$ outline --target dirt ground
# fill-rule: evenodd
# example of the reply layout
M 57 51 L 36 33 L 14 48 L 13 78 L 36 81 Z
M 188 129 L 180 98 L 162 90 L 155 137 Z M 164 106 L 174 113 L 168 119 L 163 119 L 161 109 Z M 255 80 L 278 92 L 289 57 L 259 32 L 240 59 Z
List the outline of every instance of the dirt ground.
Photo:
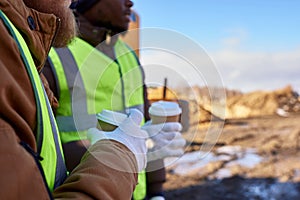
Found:
M 217 160 L 204 165 L 200 168 L 187 169 L 184 173 L 180 174 L 176 173 L 176 168 L 171 165 L 167 169 L 167 181 L 164 186 L 167 199 L 186 199 L 219 200 L 251 199 L 260 200 L 292 200 L 300 199 L 300 114 L 290 114 L 288 117 L 272 116 L 235 120 L 227 120 L 223 128 L 219 125 L 212 123 L 192 126 L 188 132 L 183 134 L 188 142 L 186 150 L 187 153 L 195 152 L 203 149 L 212 153 L 215 156 L 221 153 L 217 150 L 223 147 L 238 147 L 238 149 L 254 149 L 257 155 L 261 157 L 262 161 L 250 167 L 241 166 L 237 164 L 233 165 L 231 161 L 239 159 L 240 153 L 228 155 L 230 159 Z M 213 126 L 219 126 L 220 136 L 209 129 Z M 220 178 L 220 172 L 227 172 L 227 175 Z M 213 132 L 211 138 L 207 140 L 208 132 Z M 206 147 L 212 147 L 211 149 Z

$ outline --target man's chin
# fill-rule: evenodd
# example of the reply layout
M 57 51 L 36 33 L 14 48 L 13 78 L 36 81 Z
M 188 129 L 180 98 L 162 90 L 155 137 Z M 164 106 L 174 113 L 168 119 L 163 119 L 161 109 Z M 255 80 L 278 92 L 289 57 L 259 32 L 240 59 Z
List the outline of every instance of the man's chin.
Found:
M 67 35 L 57 35 L 57 36 L 54 40 L 52 46 L 56 48 L 60 48 L 65 47 L 73 41 L 73 40 L 77 35 L 77 31 L 73 30 L 75 31 L 71 34 Z

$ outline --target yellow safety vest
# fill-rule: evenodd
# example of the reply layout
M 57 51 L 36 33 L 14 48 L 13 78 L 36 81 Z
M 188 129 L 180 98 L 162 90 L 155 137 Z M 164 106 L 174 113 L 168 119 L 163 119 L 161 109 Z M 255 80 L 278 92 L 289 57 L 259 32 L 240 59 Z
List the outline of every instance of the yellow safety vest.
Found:
M 2 11 L 0 9 L 0 14 L 1 18 L 15 40 L 18 47 L 29 77 L 32 85 L 35 97 L 37 109 L 37 136 L 36 140 L 37 142 L 37 152 L 40 157 L 43 158 L 40 162 L 42 169 L 42 174 L 45 178 L 49 189 L 52 192 L 57 186 L 61 185 L 67 176 L 67 171 L 65 165 L 61 143 L 56 123 L 52 111 L 51 107 L 46 94 L 30 52 L 27 46 L 25 41 L 19 32 Z
M 67 48 L 60 48 L 52 49 L 49 54 L 49 61 L 58 84 L 59 102 L 59 107 L 56 113 L 56 117 L 61 136 L 63 143 L 82 139 L 86 139 L 86 129 L 97 126 L 96 114 L 105 109 L 123 112 L 130 108 L 136 108 L 144 113 L 143 77 L 141 69 L 135 54 L 129 47 L 120 40 L 117 41 L 114 47 L 117 60 L 113 60 L 80 38 L 76 38 Z M 145 172 L 139 174 L 139 183 L 134 193 L 134 199 L 141 199 L 145 198 L 146 192 L 146 181 Z

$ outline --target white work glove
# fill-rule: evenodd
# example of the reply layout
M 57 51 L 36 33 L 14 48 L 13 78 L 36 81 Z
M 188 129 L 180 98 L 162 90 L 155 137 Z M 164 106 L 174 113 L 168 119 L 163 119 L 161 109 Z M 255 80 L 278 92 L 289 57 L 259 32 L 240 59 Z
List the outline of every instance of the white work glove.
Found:
M 153 197 L 152 197 L 148 200 L 164 200 L 166 199 L 162 196 L 155 196 Z
M 146 167 L 147 159 L 146 155 L 147 153 L 146 142 L 145 142 L 148 135 L 145 131 L 141 129 L 139 124 L 141 123 L 143 116 L 141 112 L 136 109 L 130 109 L 130 114 L 128 118 L 122 122 L 118 128 L 111 132 L 107 132 L 101 131 L 96 128 L 92 128 L 87 131 L 87 137 L 92 145 L 98 141 L 107 139 L 110 140 L 114 140 L 121 143 L 127 147 L 134 154 L 137 161 L 138 167 L 138 172 L 142 171 Z
M 148 162 L 160 159 L 163 159 L 167 157 L 178 157 L 184 154 L 184 147 L 186 143 L 186 141 L 182 136 L 180 132 L 182 128 L 181 124 L 177 122 L 168 122 L 160 124 L 151 124 L 151 121 L 149 121 L 141 128 L 147 132 L 150 138 L 146 141 L 147 146 L 148 150 L 147 156 Z

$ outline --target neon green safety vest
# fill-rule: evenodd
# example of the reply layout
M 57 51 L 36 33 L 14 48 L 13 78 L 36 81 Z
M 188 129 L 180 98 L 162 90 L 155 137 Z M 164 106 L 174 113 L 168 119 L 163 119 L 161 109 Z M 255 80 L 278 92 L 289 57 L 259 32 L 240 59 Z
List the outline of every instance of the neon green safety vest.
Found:
M 48 187 L 51 192 L 64 181 L 67 175 L 61 144 L 55 119 L 52 112 L 51 107 L 46 94 L 35 65 L 25 41 L 21 35 L 15 27 L 0 9 L 0 14 L 1 18 L 15 40 L 17 44 L 22 58 L 32 85 L 35 97 L 37 108 L 37 138 L 36 136 L 37 144 L 37 153 L 44 159 L 40 163 L 42 167 L 43 171 Z
M 76 38 L 67 48 L 62 48 L 52 49 L 49 54 L 49 60 L 59 88 L 59 107 L 56 113 L 56 117 L 61 136 L 63 143 L 81 139 L 86 139 L 86 129 L 97 126 L 96 114 L 105 109 L 124 112 L 129 108 L 136 108 L 144 113 L 143 77 L 141 69 L 136 56 L 130 48 L 119 39 L 114 46 L 117 60 L 113 60 L 80 38 Z M 134 199 L 143 199 L 146 195 L 146 183 L 145 172 L 139 174 L 139 182 L 134 193 Z

